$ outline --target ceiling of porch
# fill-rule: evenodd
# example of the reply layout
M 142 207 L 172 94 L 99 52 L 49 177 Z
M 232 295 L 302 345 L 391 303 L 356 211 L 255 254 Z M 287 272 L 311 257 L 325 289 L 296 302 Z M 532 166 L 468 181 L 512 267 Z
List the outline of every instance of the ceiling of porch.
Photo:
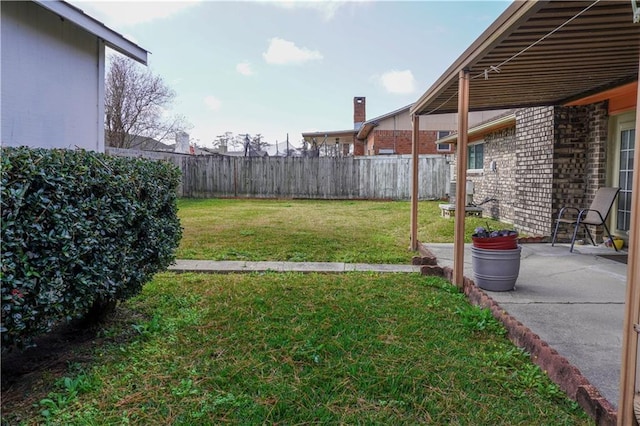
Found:
M 459 71 L 466 68 L 470 71 L 469 110 L 478 110 L 564 104 L 638 79 L 640 44 L 640 23 L 633 23 L 633 11 L 631 1 L 592 1 L 515 1 L 459 58 L 458 58 L 440 78 L 411 108 L 411 113 L 420 114 L 458 112 L 458 85 Z

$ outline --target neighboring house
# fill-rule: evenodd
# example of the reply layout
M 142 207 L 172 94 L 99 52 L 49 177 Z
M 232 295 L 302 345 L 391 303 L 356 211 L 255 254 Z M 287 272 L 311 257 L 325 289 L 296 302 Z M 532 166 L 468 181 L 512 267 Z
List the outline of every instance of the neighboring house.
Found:
M 134 136 L 131 141 L 130 145 L 127 149 L 135 150 L 150 151 L 173 152 L 175 151 L 176 145 L 175 143 L 171 144 L 167 144 L 159 141 L 155 139 L 148 137 L 138 136 Z
M 307 151 L 311 156 L 344 156 L 353 155 L 353 151 L 355 131 L 350 129 L 348 130 L 310 132 L 302 133 L 303 143 L 306 145 Z
M 356 134 L 356 146 L 362 144 L 363 155 L 412 154 L 412 123 L 410 111 L 411 104 L 400 109 L 364 122 Z M 457 128 L 457 114 L 431 115 L 420 120 L 420 129 L 418 137 L 418 154 L 451 154 L 453 147 L 448 143 L 436 143 L 436 141 L 448 135 Z M 499 115 L 504 114 L 504 110 L 483 111 L 473 112 L 469 115 L 469 123 L 478 123 Z
M 145 65 L 147 61 L 147 51 L 133 43 L 75 7 L 63 1 L 0 1 L 1 71 L 1 145 L 6 146 L 25 146 L 49 148 L 80 148 L 104 152 L 104 94 L 105 48 L 107 46 Z
M 340 156 L 349 155 L 377 155 L 412 154 L 412 124 L 410 112 L 411 104 L 399 109 L 366 121 L 366 97 L 354 97 L 354 130 L 347 130 L 303 133 L 302 136 L 311 149 L 317 149 L 320 155 Z M 452 154 L 452 146 L 448 144 L 434 144 L 435 141 L 449 134 L 457 128 L 457 114 L 452 114 L 430 116 L 420 121 L 419 145 L 418 154 Z M 474 112 L 470 116 L 471 123 L 478 123 L 505 112 L 503 110 Z

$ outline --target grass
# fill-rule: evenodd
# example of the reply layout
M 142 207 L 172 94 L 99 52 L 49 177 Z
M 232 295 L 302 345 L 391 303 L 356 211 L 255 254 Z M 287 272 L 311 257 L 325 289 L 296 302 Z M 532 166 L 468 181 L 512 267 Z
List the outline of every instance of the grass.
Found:
M 582 425 L 593 424 L 576 403 L 568 399 L 524 353 L 509 342 L 502 327 L 489 312 L 470 305 L 460 292 L 441 278 L 402 274 L 347 273 L 343 274 L 312 274 L 282 273 L 211 275 L 162 273 L 145 286 L 141 294 L 117 307 L 116 320 L 104 325 L 88 356 L 83 351 L 63 374 L 45 376 L 24 400 L 30 403 L 3 404 L 3 424 L 101 425 L 322 424 Z M 183 258 L 408 263 L 409 202 L 181 200 L 178 207 L 185 233 L 177 256 Z M 421 241 L 452 242 L 454 221 L 440 218 L 436 202 L 421 202 L 419 232 Z M 468 217 L 467 230 L 488 221 Z
M 281 200 L 251 200 L 208 199 L 204 200 L 179 200 L 179 215 L 185 231 L 176 257 L 184 259 L 298 261 L 388 263 L 408 263 L 413 255 L 408 249 L 410 233 L 410 202 L 400 202 Z M 418 240 L 435 243 L 454 241 L 454 220 L 440 217 L 439 201 L 419 202 Z M 510 226 L 491 219 L 470 217 L 466 221 L 466 241 L 470 242 L 473 229 L 480 225 L 496 229 Z
M 134 339 L 125 344 L 117 341 L 96 349 L 95 362 L 58 381 L 48 396 L 40 401 L 24 424 L 100 425 L 105 424 L 162 424 L 187 425 L 234 424 L 401 424 L 581 425 L 591 424 L 585 414 L 515 347 L 504 336 L 504 330 L 487 311 L 469 305 L 456 288 L 436 277 L 351 273 L 339 275 L 299 274 L 208 275 L 163 273 L 143 289 L 143 293 L 120 308 L 145 314 L 147 318 L 131 325 Z

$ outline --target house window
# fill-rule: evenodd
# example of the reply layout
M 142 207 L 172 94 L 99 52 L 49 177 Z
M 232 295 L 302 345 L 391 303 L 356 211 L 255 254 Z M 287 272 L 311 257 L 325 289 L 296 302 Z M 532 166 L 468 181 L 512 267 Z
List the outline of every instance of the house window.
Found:
M 619 181 L 620 191 L 618 197 L 617 220 L 617 230 L 627 231 L 630 229 L 631 213 L 631 198 L 632 190 L 633 168 L 635 129 L 629 129 L 620 131 L 621 146 L 620 144 Z
M 452 144 L 446 143 L 437 143 L 437 151 L 440 152 L 450 152 L 452 148 Z M 437 139 L 435 140 L 439 140 L 451 134 L 451 131 L 437 131 Z
M 468 161 L 467 168 L 471 170 L 483 170 L 484 151 L 484 143 L 479 143 L 468 146 Z

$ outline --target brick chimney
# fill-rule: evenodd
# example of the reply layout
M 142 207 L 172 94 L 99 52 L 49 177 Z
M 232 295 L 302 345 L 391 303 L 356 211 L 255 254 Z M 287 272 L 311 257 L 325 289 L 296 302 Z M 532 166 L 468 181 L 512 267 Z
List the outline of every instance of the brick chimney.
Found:
M 354 97 L 354 125 L 353 148 L 354 146 L 353 152 L 355 156 L 364 155 L 365 151 L 364 147 L 365 145 L 365 141 L 358 140 L 356 136 L 366 119 L 365 101 L 365 97 Z
M 362 125 L 366 120 L 366 111 L 365 107 L 366 103 L 366 97 L 354 97 L 354 130 L 358 131 Z

